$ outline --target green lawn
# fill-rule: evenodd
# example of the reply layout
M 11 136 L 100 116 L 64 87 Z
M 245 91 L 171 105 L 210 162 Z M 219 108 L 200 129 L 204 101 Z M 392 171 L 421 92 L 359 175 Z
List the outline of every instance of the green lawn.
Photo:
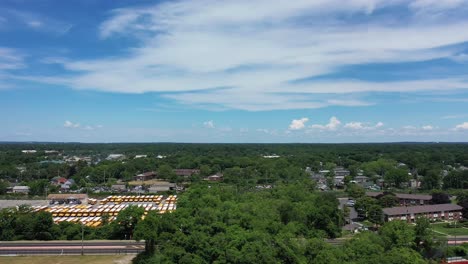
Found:
M 452 236 L 468 236 L 468 228 L 459 227 L 455 228 L 450 228 L 446 227 L 446 223 L 437 223 L 431 225 L 434 231 L 435 231 L 446 234 Z
M 41 264 L 45 263 L 50 264 L 84 264 L 82 263 L 91 264 L 130 264 L 132 259 L 134 258 L 134 255 L 126 255 L 124 256 L 16 256 L 0 257 L 0 263 L 17 264 Z

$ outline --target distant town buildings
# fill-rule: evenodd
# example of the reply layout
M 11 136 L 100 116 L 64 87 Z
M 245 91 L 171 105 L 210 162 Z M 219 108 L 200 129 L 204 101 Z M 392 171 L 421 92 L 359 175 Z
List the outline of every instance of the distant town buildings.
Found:
M 147 158 L 147 155 L 135 155 L 134 159 L 143 158 Z
M 126 158 L 126 156 L 122 154 L 111 154 L 105 159 L 108 160 L 122 160 Z
M 32 154 L 37 153 L 37 150 L 23 150 L 20 152 L 27 154 Z
M 271 158 L 269 159 L 274 158 L 278 158 L 281 156 L 274 154 L 272 155 L 265 155 L 261 157 L 266 158 Z

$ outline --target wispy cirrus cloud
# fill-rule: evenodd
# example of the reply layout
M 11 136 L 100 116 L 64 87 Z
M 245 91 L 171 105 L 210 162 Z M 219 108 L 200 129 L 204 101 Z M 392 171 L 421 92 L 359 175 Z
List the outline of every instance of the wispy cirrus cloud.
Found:
M 125 56 L 84 60 L 66 60 L 58 61 L 71 76 L 64 78 L 45 76 L 28 76 L 29 80 L 61 84 L 78 89 L 93 89 L 110 92 L 132 93 L 159 92 L 164 97 L 186 105 L 208 107 L 212 106 L 253 111 L 321 108 L 331 106 L 367 106 L 375 103 L 366 97 L 367 93 L 412 92 L 468 89 L 468 76 L 432 79 L 377 81 L 346 79 L 313 80 L 319 76 L 338 73 L 343 66 L 377 63 L 398 63 L 424 61 L 443 58 L 452 58 L 462 50 L 459 45 L 468 41 L 468 18 L 451 19 L 453 12 L 461 12 L 468 4 L 456 0 L 451 4 L 443 4 L 433 1 L 382 1 L 378 0 L 324 1 L 275 1 L 275 5 L 268 1 L 224 1 L 204 0 L 168 2 L 150 6 L 116 9 L 109 13 L 110 17 L 99 26 L 99 36 L 104 42 L 114 38 L 130 38 L 138 40 L 138 44 L 130 49 Z M 390 7 L 400 7 L 410 10 L 406 15 L 385 12 Z M 424 11 L 429 8 L 438 8 L 438 15 Z
M 24 27 L 28 28 L 32 30 L 52 33 L 61 35 L 67 33 L 73 26 L 72 24 L 58 20 L 54 18 L 44 15 L 40 13 L 28 11 L 9 8 L 0 8 L 0 11 L 4 17 L 0 21 L 9 26 L 8 28 L 12 29 Z

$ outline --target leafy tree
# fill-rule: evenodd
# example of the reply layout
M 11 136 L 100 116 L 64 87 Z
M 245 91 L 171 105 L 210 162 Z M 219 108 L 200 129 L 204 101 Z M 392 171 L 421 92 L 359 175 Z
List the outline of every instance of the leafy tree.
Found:
M 144 213 L 144 209 L 141 207 L 133 206 L 129 206 L 120 212 L 114 222 L 112 222 L 114 229 L 113 233 L 115 238 L 124 239 L 132 239 L 134 230 L 141 219 Z
M 355 199 L 360 198 L 364 196 L 365 196 L 365 189 L 362 187 L 356 184 L 350 184 L 346 190 L 349 196 Z
M 410 248 L 414 245 L 415 237 L 414 231 L 408 226 L 406 222 L 394 220 L 386 223 L 380 228 L 379 233 L 381 236 L 387 249 L 396 248 L 401 248 L 410 247 Z
M 372 204 L 368 209 L 368 213 L 367 211 L 369 221 L 375 224 L 382 224 L 383 222 L 383 212 L 381 206 L 377 204 Z
M 392 184 L 398 188 L 400 187 L 402 183 L 406 182 L 410 179 L 409 178 L 407 170 L 400 168 L 391 168 L 385 175 L 385 181 L 391 184 Z
M 397 206 L 399 203 L 399 199 L 392 193 L 387 193 L 378 199 L 378 203 L 384 208 L 387 208 Z
M 462 211 L 463 217 L 464 219 L 468 219 L 468 192 L 466 191 L 462 192 L 459 192 L 457 195 L 457 204 L 459 205 L 463 208 Z
M 431 202 L 434 204 L 442 204 L 451 203 L 451 202 L 450 198 L 448 194 L 440 191 L 433 191 L 432 193 L 432 197 Z
M 151 211 L 145 218 L 145 219 L 139 222 L 136 226 L 134 234 L 134 240 L 145 240 L 145 252 L 152 254 L 155 250 L 156 240 L 158 236 L 160 217 L 155 211 Z
M 421 187 L 426 190 L 439 189 L 440 187 L 441 179 L 440 170 L 432 169 L 434 170 L 431 170 L 427 171 L 422 180 L 422 182 Z
M 6 193 L 7 189 L 9 186 L 9 185 L 6 181 L 0 180 L 0 195 L 2 195 Z
M 379 257 L 379 262 L 377 263 L 388 264 L 423 264 L 427 263 L 418 252 L 415 251 L 410 248 L 393 248 L 388 252 L 381 257 Z
M 357 212 L 361 215 L 367 218 L 369 215 L 369 211 L 371 207 L 377 205 L 377 201 L 373 198 L 367 196 L 363 196 L 365 197 L 358 198 L 355 203 L 355 206 L 354 206 Z

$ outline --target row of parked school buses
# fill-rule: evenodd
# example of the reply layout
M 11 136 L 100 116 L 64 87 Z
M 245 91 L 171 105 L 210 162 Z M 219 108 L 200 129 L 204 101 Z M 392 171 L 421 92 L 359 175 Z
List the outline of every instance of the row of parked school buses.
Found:
M 107 215 L 109 221 L 113 221 L 120 212 L 131 205 L 141 207 L 145 210 L 144 216 L 150 211 L 156 210 L 160 213 L 172 212 L 177 209 L 177 195 L 171 195 L 165 198 L 161 195 L 149 195 L 145 196 L 110 196 L 102 200 L 92 199 L 93 198 L 88 199 L 89 205 L 58 205 L 42 206 L 32 207 L 36 211 L 46 211 L 51 213 L 56 224 L 65 221 L 70 222 L 81 223 L 88 226 L 96 227 L 102 224 L 102 216 Z

